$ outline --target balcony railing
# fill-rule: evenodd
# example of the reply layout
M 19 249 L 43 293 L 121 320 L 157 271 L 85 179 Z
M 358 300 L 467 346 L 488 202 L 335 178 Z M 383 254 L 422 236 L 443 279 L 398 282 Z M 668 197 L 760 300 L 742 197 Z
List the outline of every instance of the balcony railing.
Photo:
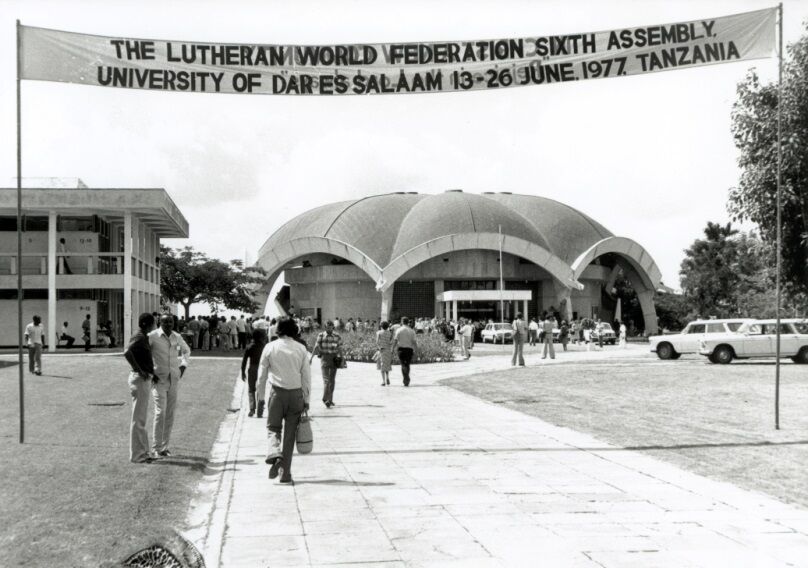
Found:
M 64 275 L 123 274 L 123 267 L 124 253 L 73 253 L 61 254 L 57 253 L 57 274 Z M 47 275 L 47 254 L 35 253 L 22 253 L 21 272 L 24 275 Z M 17 275 L 17 254 L 0 254 L 0 275 Z

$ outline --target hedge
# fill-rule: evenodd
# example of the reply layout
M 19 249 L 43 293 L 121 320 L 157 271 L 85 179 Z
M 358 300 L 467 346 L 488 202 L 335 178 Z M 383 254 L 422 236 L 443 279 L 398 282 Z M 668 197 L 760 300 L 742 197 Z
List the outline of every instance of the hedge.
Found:
M 446 342 L 443 334 L 417 334 L 417 347 L 416 347 L 412 363 L 428 363 L 454 361 L 454 350 L 452 342 Z M 366 332 L 344 332 L 339 334 L 342 339 L 343 353 L 348 361 L 363 362 L 373 362 L 373 355 L 377 351 L 375 330 Z M 302 336 L 311 352 L 316 341 L 317 333 L 302 334 Z M 397 353 L 393 351 L 393 364 L 399 364 Z

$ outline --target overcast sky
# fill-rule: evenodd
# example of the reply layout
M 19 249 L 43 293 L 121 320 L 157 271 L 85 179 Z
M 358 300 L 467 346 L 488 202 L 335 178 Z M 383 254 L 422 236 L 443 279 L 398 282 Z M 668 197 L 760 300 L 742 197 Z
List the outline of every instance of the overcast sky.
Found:
M 683 251 L 700 234 L 707 221 L 727 222 L 726 198 L 739 176 L 729 121 L 737 84 L 753 66 L 768 80 L 776 79 L 776 58 L 630 77 L 467 93 L 334 97 L 293 97 L 151 92 L 25 81 L 23 85 L 23 176 L 75 176 L 96 187 L 164 187 L 190 222 L 191 238 L 167 243 L 172 246 L 190 245 L 220 259 L 254 257 L 264 240 L 289 218 L 323 203 L 394 191 L 437 193 L 453 187 L 469 192 L 500 191 L 540 195 L 562 201 L 594 217 L 615 234 L 638 240 L 657 261 L 667 285 L 677 288 Z M 99 1 L 0 1 L 3 24 L 0 101 L 4 136 L 0 141 L 0 175 L 7 180 L 16 176 L 14 131 L 15 23 L 109 36 L 242 43 L 317 44 L 488 39 L 586 32 L 720 16 L 774 6 L 774 1 L 554 2 L 504 0 L 431 2 L 335 1 L 119 2 Z M 786 43 L 798 39 L 808 14 L 808 1 L 784 2 Z

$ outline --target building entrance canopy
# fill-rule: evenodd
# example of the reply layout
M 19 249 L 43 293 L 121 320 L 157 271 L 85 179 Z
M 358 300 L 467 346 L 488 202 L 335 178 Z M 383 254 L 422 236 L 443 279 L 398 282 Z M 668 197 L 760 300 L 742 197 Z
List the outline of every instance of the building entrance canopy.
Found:
M 532 292 L 528 290 L 451 290 L 436 295 L 436 301 L 444 303 L 444 317 L 448 320 L 458 321 L 459 316 L 475 320 L 482 320 L 493 319 L 505 321 L 518 311 L 518 307 L 511 308 L 511 303 L 522 301 L 522 313 L 527 316 L 528 303 L 532 298 Z M 501 307 L 505 309 L 505 313 L 500 313 Z M 500 299 L 504 302 L 504 306 L 500 306 Z

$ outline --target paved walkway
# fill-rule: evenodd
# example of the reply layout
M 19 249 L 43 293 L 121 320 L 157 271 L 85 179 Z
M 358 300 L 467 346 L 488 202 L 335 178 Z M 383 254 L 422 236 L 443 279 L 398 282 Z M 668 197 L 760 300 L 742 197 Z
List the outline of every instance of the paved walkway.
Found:
M 677 567 L 808 566 L 808 512 L 729 484 L 713 481 L 643 455 L 614 447 L 587 436 L 437 385 L 439 379 L 499 369 L 510 364 L 503 356 L 488 356 L 461 363 L 413 366 L 413 385 L 403 389 L 398 366 L 393 368 L 393 386 L 383 388 L 373 365 L 353 363 L 337 376 L 336 407 L 327 411 L 319 401 L 322 389 L 318 365 L 313 368 L 312 412 L 316 452 L 293 458 L 294 487 L 267 480 L 265 421 L 246 417 L 246 395 L 239 380 L 234 397 L 243 412 L 230 416 L 222 428 L 212 461 L 226 461 L 224 470 L 213 472 L 200 488 L 200 497 L 189 512 L 187 536 L 202 549 L 209 567 L 382 566 L 450 566 Z M 576 360 L 648 356 L 646 348 L 565 354 L 552 362 L 529 354 L 527 364 L 542 373 L 541 365 Z

